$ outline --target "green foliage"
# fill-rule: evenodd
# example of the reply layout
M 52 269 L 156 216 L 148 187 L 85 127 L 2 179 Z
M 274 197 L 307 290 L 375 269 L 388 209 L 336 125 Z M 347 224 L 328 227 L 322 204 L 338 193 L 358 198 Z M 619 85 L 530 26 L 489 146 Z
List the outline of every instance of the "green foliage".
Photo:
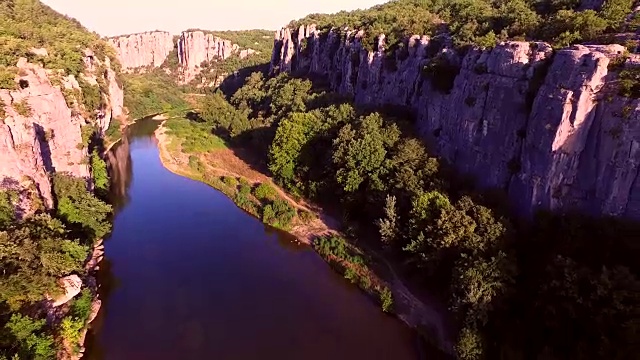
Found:
M 250 123 L 245 114 L 237 110 L 227 102 L 222 94 L 218 91 L 213 94 L 204 98 L 200 103 L 199 108 L 199 116 L 209 125 L 226 130 L 232 137 L 237 136 L 251 127 Z
M 494 47 L 498 36 L 501 40 L 512 39 L 534 39 L 552 42 L 561 47 L 576 42 L 590 40 L 610 29 L 615 31 L 619 28 L 625 16 L 631 12 L 632 0 L 609 0 L 605 2 L 600 12 L 589 10 L 576 12 L 579 1 L 575 0 L 443 0 L 395 0 L 367 9 L 348 12 L 343 11 L 335 14 L 312 14 L 302 19 L 290 23 L 290 28 L 297 29 L 302 24 L 316 24 L 322 30 L 350 28 L 364 31 L 363 44 L 368 51 L 376 49 L 378 36 L 385 33 L 386 51 L 406 51 L 406 40 L 410 35 L 419 34 L 434 36 L 442 32 L 441 24 L 446 24 L 446 32 L 451 35 L 455 46 L 476 45 L 483 47 Z M 336 30 L 342 38 L 346 35 L 340 30 Z
M 600 16 L 605 20 L 606 20 L 609 27 L 615 30 L 618 30 L 624 21 L 627 15 L 632 12 L 634 1 L 632 0 L 608 0 L 604 2 L 604 3 L 600 12 Z
M 18 69 L 15 67 L 0 66 L 0 89 L 8 89 L 12 90 L 17 87 L 17 83 L 15 80 L 16 74 L 17 76 Z
M 5 302 L 13 309 L 17 309 L 25 302 L 39 301 L 44 293 L 53 293 L 57 292 L 56 279 L 75 271 L 80 271 L 88 254 L 88 248 L 79 244 L 77 240 L 72 240 L 64 226 L 60 221 L 45 214 L 40 214 L 20 223 L 10 225 L 6 230 L 0 232 L 0 262 L 3 272 L 0 276 L 0 303 Z
M 238 186 L 238 182 L 236 178 L 234 177 L 226 176 L 222 178 L 225 185 L 231 188 L 235 188 Z
M 253 193 L 256 198 L 260 200 L 273 200 L 277 198 L 278 194 L 277 190 L 272 186 L 267 183 L 261 183 L 254 189 Z
M 296 214 L 296 211 L 286 200 L 278 198 L 269 204 L 265 205 L 262 210 L 262 221 L 267 224 L 271 225 L 277 228 L 286 229 L 290 227 L 292 221 Z
M 389 288 L 388 287 L 384 287 L 380 292 L 380 298 L 382 309 L 383 311 L 388 313 L 393 311 L 393 295 Z
M 15 220 L 15 211 L 13 202 L 13 194 L 9 191 L 3 190 L 5 191 L 0 191 L 0 229 L 4 228 L 10 224 Z
M 317 216 L 313 213 L 309 211 L 303 210 L 299 210 L 298 215 L 299 219 L 303 222 L 301 223 L 307 224 L 317 219 Z
M 251 48 L 262 53 L 266 53 L 270 55 L 273 47 L 273 31 L 269 30 L 255 29 L 250 30 L 230 31 L 204 31 L 205 33 L 209 33 L 220 38 L 231 41 L 231 43 L 236 44 L 243 49 Z
M 60 325 L 60 336 L 71 344 L 78 344 L 81 335 L 80 333 L 84 326 L 84 321 L 80 319 L 69 317 L 65 317 L 62 321 Z
M 82 145 L 83 148 L 88 148 L 89 145 L 91 141 L 91 137 L 92 137 L 96 130 L 94 126 L 89 124 L 81 127 L 81 131 Z
M 483 346 L 479 332 L 474 328 L 464 327 L 461 331 L 457 342 L 455 346 L 455 349 L 457 357 L 462 360 L 474 360 L 481 359 L 483 351 Z
M 111 206 L 98 199 L 89 192 L 86 187 L 86 180 L 62 173 L 55 173 L 53 177 L 54 191 L 57 201 L 57 207 L 58 215 L 68 223 L 77 227 L 92 240 L 103 238 L 110 231 L 111 227 L 109 220 L 112 210 Z
M 18 114 L 24 117 L 30 117 L 32 114 L 32 110 L 29 103 L 25 99 L 21 100 L 21 101 L 13 103 L 12 105 Z
M 61 15 L 39 1 L 35 0 L 5 0 L 0 3 L 0 44 L 0 66 L 15 66 L 19 57 L 25 57 L 33 61 L 41 62 L 44 66 L 50 69 L 62 69 L 68 74 L 78 75 L 84 70 L 82 51 L 87 48 L 92 49 L 103 60 L 105 56 L 110 56 L 112 64 L 117 65 L 117 61 L 112 50 L 96 35 L 86 30 L 74 19 Z M 36 56 L 31 53 L 31 48 L 45 48 L 49 55 L 45 57 Z
M 619 95 L 631 98 L 640 98 L 640 68 L 636 67 L 631 67 L 621 71 L 619 74 Z
M 122 121 L 118 118 L 112 118 L 108 128 L 105 132 L 105 136 L 109 139 L 113 141 L 117 140 L 121 134 Z
M 91 308 L 93 300 L 93 295 L 90 290 L 85 288 L 81 291 L 80 295 L 75 298 L 72 303 L 69 312 L 69 316 L 86 321 L 89 317 L 91 313 Z
M 188 105 L 184 99 L 181 90 L 176 86 L 173 78 L 160 69 L 141 74 L 127 74 L 124 78 L 124 105 L 129 111 L 130 116 L 134 119 L 138 119 L 147 116 L 166 112 L 177 109 L 187 109 Z
M 91 84 L 80 75 L 77 79 L 81 89 L 82 99 L 82 103 L 87 111 L 92 114 L 96 110 L 100 109 L 103 105 L 103 101 L 99 86 Z
M 15 351 L 13 359 L 24 358 L 22 359 L 45 360 L 51 360 L 56 358 L 56 354 L 54 346 L 54 341 L 52 336 L 45 334 L 43 330 L 45 323 L 45 319 L 37 320 L 33 319 L 27 316 L 23 316 L 19 314 L 13 314 L 5 326 L 5 330 L 12 339 L 12 342 L 18 346 L 11 351 Z
M 182 151 L 191 154 L 203 153 L 218 149 L 225 148 L 225 144 L 223 140 L 213 134 L 212 131 L 211 126 L 205 123 L 198 123 L 185 119 L 169 119 L 165 124 L 171 135 L 172 135 L 178 138 L 182 147 Z
M 110 185 L 110 181 L 108 173 L 107 168 L 106 162 L 100 157 L 96 150 L 94 150 L 91 155 L 91 167 L 92 179 L 95 186 L 97 192 L 101 195 L 106 195 L 109 189 Z

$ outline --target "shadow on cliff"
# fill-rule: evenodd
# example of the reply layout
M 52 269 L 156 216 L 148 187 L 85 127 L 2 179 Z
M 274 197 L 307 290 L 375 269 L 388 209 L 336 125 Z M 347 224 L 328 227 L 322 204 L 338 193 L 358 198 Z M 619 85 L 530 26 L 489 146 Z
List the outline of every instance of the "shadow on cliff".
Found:
M 50 146 L 48 141 L 52 140 L 55 135 L 53 132 L 46 132 L 40 124 L 34 123 L 33 124 L 38 141 L 43 161 L 43 165 L 48 173 L 54 173 L 55 169 L 52 162 L 52 155 Z

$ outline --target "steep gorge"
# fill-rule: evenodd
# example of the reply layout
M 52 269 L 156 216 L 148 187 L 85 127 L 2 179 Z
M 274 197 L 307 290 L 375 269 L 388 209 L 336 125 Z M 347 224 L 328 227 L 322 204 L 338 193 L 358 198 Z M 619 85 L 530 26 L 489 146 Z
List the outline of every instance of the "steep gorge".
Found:
M 178 71 L 179 83 L 186 84 L 194 80 L 209 63 L 223 61 L 235 55 L 242 59 L 257 53 L 254 49 L 248 47 L 244 48 L 230 40 L 221 38 L 211 33 L 199 30 L 188 30 L 175 37 L 165 31 L 156 31 L 122 36 L 106 39 L 116 51 L 118 58 L 127 72 L 133 72 L 145 68 L 160 68 L 166 62 L 177 61 L 178 69 L 167 67 L 168 71 Z
M 398 50 L 389 56 L 385 54 L 384 36 L 380 36 L 376 51 L 366 51 L 361 41 L 364 32 L 350 31 L 341 38 L 335 30 L 324 35 L 311 24 L 292 33 L 287 27 L 276 33 L 271 66 L 273 72 L 281 71 L 323 79 L 337 92 L 353 96 L 358 105 L 401 106 L 416 114 L 418 131 L 426 142 L 461 173 L 473 177 L 480 187 L 505 189 L 520 215 L 530 216 L 536 209 L 546 209 L 560 212 L 574 210 L 591 215 L 608 215 L 640 220 L 640 111 L 637 99 L 618 96 L 617 73 L 609 68 L 623 60 L 626 67 L 637 66 L 640 60 L 636 54 L 626 55 L 624 47 L 617 45 L 579 45 L 555 51 L 547 43 L 507 41 L 490 50 L 472 49 L 464 53 L 455 51 L 448 37 L 412 36 L 406 44 L 407 51 Z

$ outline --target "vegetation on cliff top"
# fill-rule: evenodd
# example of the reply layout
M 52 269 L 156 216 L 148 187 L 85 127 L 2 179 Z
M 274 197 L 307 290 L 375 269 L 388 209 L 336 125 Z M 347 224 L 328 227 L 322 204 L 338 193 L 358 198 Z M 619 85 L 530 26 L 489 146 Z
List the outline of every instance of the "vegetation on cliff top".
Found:
M 385 34 L 387 46 L 394 47 L 407 37 L 416 34 L 434 35 L 447 33 L 451 35 L 456 46 L 475 44 L 492 45 L 498 40 L 514 39 L 545 40 L 561 46 L 594 39 L 603 32 L 620 30 L 625 16 L 632 11 L 633 0 L 607 0 L 600 11 L 576 11 L 581 1 L 545 0 L 396 0 L 367 9 L 348 12 L 344 11 L 334 14 L 314 14 L 290 23 L 290 27 L 297 29 L 300 25 L 317 24 L 320 29 L 341 28 L 347 27 L 365 31 L 364 45 L 373 50 L 378 34 Z
M 0 4 L 0 72 L 0 78 L 5 78 L 9 74 L 16 74 L 17 70 L 15 66 L 20 57 L 25 57 L 31 61 L 43 64 L 46 68 L 55 69 L 63 69 L 68 74 L 78 75 L 84 70 L 83 59 L 83 52 L 86 48 L 93 50 L 97 57 L 102 60 L 108 55 L 115 67 L 118 63 L 112 48 L 111 48 L 96 34 L 89 32 L 78 22 L 74 19 L 61 15 L 37 0 L 2 0 Z M 36 55 L 31 49 L 47 49 L 48 56 Z M 14 86 L 2 80 L 0 84 L 3 88 Z

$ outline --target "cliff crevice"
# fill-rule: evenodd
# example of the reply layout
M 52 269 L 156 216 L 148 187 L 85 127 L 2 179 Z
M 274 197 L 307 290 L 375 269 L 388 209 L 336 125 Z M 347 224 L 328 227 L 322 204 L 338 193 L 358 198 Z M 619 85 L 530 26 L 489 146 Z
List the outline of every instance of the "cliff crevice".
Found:
M 337 92 L 353 96 L 357 104 L 380 106 L 393 105 L 407 108 L 416 115 L 418 131 L 427 144 L 461 173 L 473 177 L 480 188 L 500 188 L 507 192 L 516 210 L 522 215 L 529 216 L 538 208 L 560 212 L 573 210 L 592 215 L 609 215 L 640 220 L 640 185 L 638 179 L 640 163 L 640 128 L 638 100 L 618 95 L 617 72 L 609 69 L 612 60 L 619 62 L 626 52 L 620 45 L 576 45 L 566 49 L 554 50 L 547 43 L 508 41 L 489 49 L 455 50 L 446 36 L 430 37 L 415 35 L 406 40 L 404 49 L 386 51 L 384 36 L 379 37 L 376 51 L 366 51 L 360 42 L 363 32 L 354 31 L 321 33 L 312 25 L 302 27 L 293 33 L 287 28 L 276 32 L 271 66 L 272 72 L 289 72 L 323 79 Z M 624 66 L 633 67 L 640 62 L 631 54 Z

